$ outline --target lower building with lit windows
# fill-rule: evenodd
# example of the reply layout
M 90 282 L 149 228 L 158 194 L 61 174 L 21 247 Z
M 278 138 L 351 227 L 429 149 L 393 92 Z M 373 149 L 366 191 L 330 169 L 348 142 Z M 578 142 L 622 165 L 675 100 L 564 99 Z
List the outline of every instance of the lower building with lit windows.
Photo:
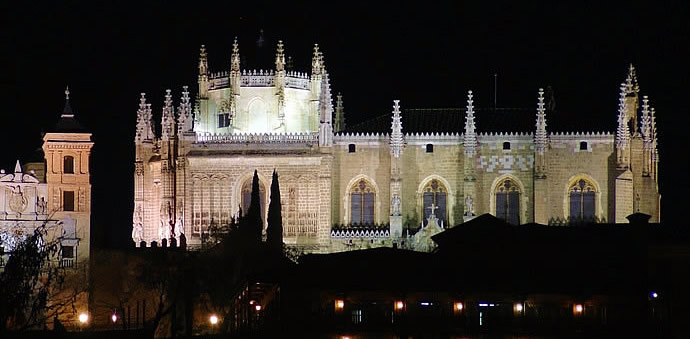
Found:
M 241 70 L 239 46 L 235 41 L 229 71 L 209 72 L 207 50 L 202 46 L 199 63 L 199 92 L 194 100 L 184 88 L 178 109 L 174 107 L 172 92 L 167 93 L 162 109 L 160 134 L 155 132 L 151 106 L 141 95 L 135 138 L 134 206 L 132 239 L 139 246 L 185 236 L 189 248 L 199 246 L 211 227 L 229 223 L 231 218 L 248 209 L 252 176 L 256 169 L 260 184 L 262 212 L 266 220 L 272 171 L 279 173 L 285 243 L 308 252 L 326 253 L 358 248 L 396 245 L 424 251 L 429 235 L 487 212 L 513 224 L 537 223 L 553 225 L 579 224 L 593 222 L 626 222 L 625 217 L 637 211 L 651 215 L 653 223 L 660 220 L 660 196 L 658 188 L 658 160 L 655 112 L 647 96 L 642 96 L 633 65 L 620 88 L 618 112 L 613 111 L 608 118 L 616 132 L 569 132 L 569 125 L 546 119 L 555 112 L 551 93 L 538 90 L 534 109 L 475 108 L 475 98 L 470 90 L 465 107 L 454 109 L 402 109 L 400 101 L 394 101 L 392 114 L 384 114 L 357 125 L 345 126 L 344 104 L 339 94 L 333 108 L 331 84 L 321 51 L 315 46 L 310 74 L 293 71 L 285 65 L 285 47 L 280 41 L 276 54 L 275 70 L 259 71 Z M 413 238 L 433 220 L 425 241 Z

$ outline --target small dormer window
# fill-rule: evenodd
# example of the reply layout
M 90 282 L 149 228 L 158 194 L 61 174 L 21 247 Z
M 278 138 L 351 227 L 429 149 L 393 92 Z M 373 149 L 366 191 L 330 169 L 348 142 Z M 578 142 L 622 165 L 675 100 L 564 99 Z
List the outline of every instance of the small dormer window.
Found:
M 433 153 L 434 151 L 434 145 L 430 143 L 428 144 L 426 144 L 426 152 L 429 153 Z
M 63 173 L 68 174 L 73 174 L 74 172 L 74 158 L 71 156 L 65 156 L 64 159 L 63 169 Z
M 579 150 L 583 151 L 587 151 L 588 149 L 588 143 L 585 141 L 581 141 L 579 145 Z
M 356 152 L 356 148 L 355 144 L 349 144 L 348 147 L 348 152 L 350 153 L 354 153 Z
M 510 150 L 511 148 L 511 143 L 509 142 L 503 142 L 503 144 L 502 149 L 505 150 Z

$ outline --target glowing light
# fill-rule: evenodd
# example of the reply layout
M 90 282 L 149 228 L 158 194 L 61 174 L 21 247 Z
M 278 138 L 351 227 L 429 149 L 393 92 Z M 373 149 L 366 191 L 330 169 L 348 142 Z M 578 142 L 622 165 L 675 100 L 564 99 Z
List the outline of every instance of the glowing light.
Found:
M 344 300 L 335 300 L 335 309 L 338 310 L 342 310 L 344 307 Z
M 118 318 L 117 313 L 116 315 L 115 313 L 111 315 L 111 321 L 114 323 L 116 323 Z
M 656 292 L 652 292 L 651 295 L 651 297 L 656 299 L 657 297 L 658 299 L 658 294 Z
M 84 324 L 88 322 L 89 318 L 88 314 L 86 313 L 81 313 L 78 318 L 80 323 Z
M 211 325 L 215 325 L 219 322 L 219 318 L 215 315 L 211 315 L 209 318 L 209 323 L 210 321 Z
M 261 311 L 262 307 L 262 306 L 257 304 L 256 306 L 255 304 L 255 310 L 257 311 Z
M 252 305 L 256 302 L 253 300 L 252 300 L 248 303 L 251 305 Z
M 583 312 L 583 305 L 579 304 L 577 304 L 576 306 L 575 304 L 574 311 L 579 314 Z
M 396 301 L 394 304 L 394 308 L 399 311 L 403 309 L 404 308 L 404 304 L 403 301 Z
M 464 307 L 464 306 L 462 302 L 456 302 L 454 305 L 454 309 L 457 311 L 462 311 Z
M 523 305 L 520 303 L 516 303 L 515 306 L 515 310 L 518 312 L 522 312 L 523 310 Z
M 486 303 L 479 303 L 479 306 L 482 307 L 487 307 L 490 305 Z
M 423 306 L 429 306 L 433 304 L 429 302 L 428 302 L 421 302 L 420 305 Z

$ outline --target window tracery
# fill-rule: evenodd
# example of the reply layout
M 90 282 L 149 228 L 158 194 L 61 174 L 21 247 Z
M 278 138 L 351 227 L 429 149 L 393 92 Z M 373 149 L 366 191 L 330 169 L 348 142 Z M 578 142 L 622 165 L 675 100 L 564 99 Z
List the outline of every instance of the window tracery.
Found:
M 432 212 L 432 203 L 434 206 L 434 215 L 439 219 L 438 222 L 439 226 L 443 221 L 443 225 L 447 225 L 448 219 L 447 206 L 448 190 L 438 179 L 432 179 L 423 187 L 422 202 L 423 209 L 422 213 L 424 226 L 428 223 L 428 219 Z
M 353 225 L 366 225 L 373 224 L 375 219 L 375 195 L 376 193 L 374 187 L 366 179 L 361 179 L 353 185 L 350 190 L 350 223 Z
M 496 208 L 495 212 L 496 217 L 502 219 L 511 224 L 518 225 L 520 224 L 520 198 L 521 192 L 519 187 L 509 177 L 501 181 L 497 186 L 495 192 L 495 203 Z
M 568 191 L 569 193 L 569 215 L 571 220 L 589 221 L 595 219 L 596 193 L 597 193 L 596 188 L 592 182 L 581 177 L 579 180 L 575 180 L 570 186 Z

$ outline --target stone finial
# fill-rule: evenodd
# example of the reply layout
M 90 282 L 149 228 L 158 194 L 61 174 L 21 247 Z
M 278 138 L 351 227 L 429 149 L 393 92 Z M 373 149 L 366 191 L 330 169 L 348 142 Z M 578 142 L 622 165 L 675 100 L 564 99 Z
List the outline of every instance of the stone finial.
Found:
M 141 92 L 139 107 L 137 111 L 137 122 L 135 138 L 135 142 L 140 142 L 144 140 L 149 140 L 153 139 L 153 134 L 151 120 L 151 111 L 150 104 L 146 104 L 146 94 Z
M 343 101 L 341 93 L 338 93 L 336 98 L 335 119 L 335 131 L 338 132 L 345 130 L 346 126 L 345 124 L 344 109 Z
M 231 58 L 231 71 L 235 72 L 239 72 L 240 70 L 240 58 L 238 42 L 237 37 L 235 37 L 234 40 L 233 44 L 233 48 Z
M 183 90 L 180 103 L 178 110 L 178 121 L 177 125 L 178 129 L 178 135 L 182 135 L 182 133 L 190 131 L 193 129 L 192 122 L 192 109 L 189 95 L 188 86 L 183 86 Z
M 400 100 L 394 100 L 393 112 L 391 127 L 390 143 L 391 153 L 394 157 L 399 158 L 402 153 L 404 145 L 404 136 L 402 131 L 402 127 L 401 114 L 399 103 Z
M 276 58 L 276 72 L 284 71 L 285 69 L 286 62 L 285 61 L 284 46 L 282 40 L 279 40 L 277 45 Z
M 474 114 L 473 95 L 471 90 L 468 90 L 468 96 L 466 110 L 464 132 L 463 143 L 465 155 L 470 156 L 474 156 L 476 152 L 477 145 L 476 126 L 474 120 L 475 119 Z
M 321 63 L 323 60 L 321 53 L 319 50 L 318 44 L 314 44 L 314 49 L 312 61 L 312 75 L 320 75 L 322 67 Z
M 167 88 L 165 97 L 161 123 L 162 133 L 161 135 L 162 139 L 171 139 L 174 135 L 175 121 L 173 104 L 172 103 L 172 97 L 171 90 Z
M 200 76 L 205 75 L 207 75 L 208 71 L 208 66 L 207 53 L 205 47 L 206 46 L 202 44 L 200 48 L 199 65 L 199 74 Z
M 69 87 L 67 85 L 66 88 L 64 92 L 65 94 L 65 105 L 63 109 L 63 113 L 61 114 L 61 118 L 72 118 L 74 115 L 71 106 L 69 97 L 70 93 Z
M 639 85 L 637 79 L 635 68 L 632 63 L 629 66 L 628 72 L 625 83 L 626 91 L 626 95 L 631 94 L 635 94 L 639 93 Z
M 546 122 L 545 109 L 544 96 L 544 92 L 543 88 L 539 88 L 538 97 L 538 103 L 536 121 L 535 144 L 537 152 L 543 152 L 546 148 L 548 141 L 548 137 L 546 129 L 547 124 Z
M 69 96 L 70 92 L 69 90 L 69 86 L 66 86 L 65 92 L 64 92 L 66 96 L 66 100 L 69 100 Z
M 630 137 L 630 132 L 627 121 L 625 99 L 627 91 L 626 90 L 626 84 L 622 83 L 620 87 L 619 107 L 618 112 L 618 124 L 616 132 L 616 148 L 625 148 L 629 145 Z
M 16 163 L 14 171 L 15 174 L 23 173 L 22 170 L 21 164 L 20 163 L 18 159 L 16 162 Z

